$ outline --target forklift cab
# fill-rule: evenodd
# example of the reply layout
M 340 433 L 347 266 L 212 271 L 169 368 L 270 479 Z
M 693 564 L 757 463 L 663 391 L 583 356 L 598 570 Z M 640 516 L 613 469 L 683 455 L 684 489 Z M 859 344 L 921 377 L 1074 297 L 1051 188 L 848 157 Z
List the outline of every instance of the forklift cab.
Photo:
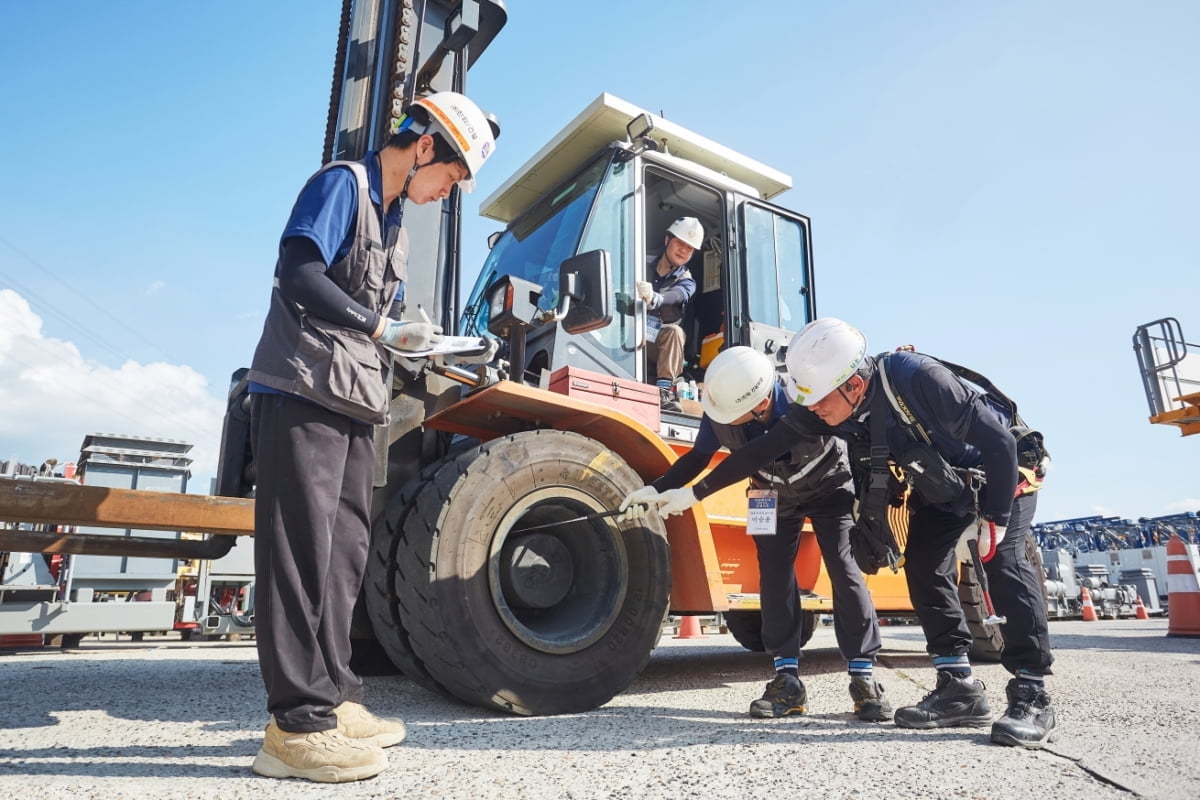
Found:
M 577 254 L 604 249 L 611 267 L 612 321 L 604 327 L 571 335 L 555 324 L 530 329 L 521 363 L 524 382 L 537 384 L 543 372 L 567 366 L 650 384 L 655 382 L 654 362 L 647 355 L 646 304 L 621 302 L 636 295 L 635 282 L 649 279 L 650 260 L 662 252 L 666 228 L 681 216 L 697 217 L 705 229 L 704 243 L 688 264 L 697 286 L 681 322 L 686 335 L 684 377 L 702 384 L 706 365 L 722 346 L 747 345 L 767 353 L 782 367 L 782 354 L 792 334 L 814 317 L 809 219 L 765 201 L 790 185 L 786 176 L 688 131 L 656 119 L 647 135 L 613 135 L 613 127 L 632 128 L 645 112 L 605 94 L 484 203 L 482 213 L 500 219 L 513 216 L 494 243 L 467 304 L 459 331 L 465 335 L 483 335 L 487 327 L 487 288 L 503 275 L 514 275 L 544 288 L 537 307 L 547 313 L 556 307 L 559 264 Z M 584 160 L 582 154 L 589 141 L 596 145 Z

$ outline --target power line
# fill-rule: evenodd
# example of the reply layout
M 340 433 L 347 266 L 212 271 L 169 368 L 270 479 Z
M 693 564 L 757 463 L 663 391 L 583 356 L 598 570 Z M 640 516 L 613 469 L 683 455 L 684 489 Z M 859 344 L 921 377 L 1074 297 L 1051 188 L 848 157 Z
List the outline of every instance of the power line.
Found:
M 0 242 L 9 248 L 31 265 L 54 280 L 69 292 L 74 295 L 101 315 L 107 318 L 131 334 L 134 338 L 154 351 L 165 361 L 171 361 L 170 356 L 140 332 L 130 326 L 122 319 L 114 315 L 104 307 L 98 304 L 91 298 L 83 294 L 70 283 L 39 262 L 4 236 L 0 234 Z M 131 357 L 106 344 L 105 346 L 112 349 L 124 358 Z M 39 302 L 45 303 L 48 308 L 52 306 L 39 298 Z M 32 295 L 26 288 L 21 290 Z M 94 336 L 94 334 L 88 333 L 84 335 Z

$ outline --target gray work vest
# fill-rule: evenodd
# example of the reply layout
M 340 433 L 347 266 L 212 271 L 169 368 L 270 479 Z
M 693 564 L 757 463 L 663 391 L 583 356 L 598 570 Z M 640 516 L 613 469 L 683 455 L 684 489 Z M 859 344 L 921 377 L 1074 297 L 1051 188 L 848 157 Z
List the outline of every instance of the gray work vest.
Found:
M 383 424 L 388 420 L 391 355 L 365 333 L 344 328 L 307 313 L 302 306 L 284 297 L 279 287 L 279 263 L 263 333 L 254 355 L 248 379 L 280 391 L 303 397 L 328 409 L 368 423 Z M 408 247 L 404 228 L 393 229 L 391 242 L 383 242 L 378 211 L 370 198 L 365 162 L 330 162 L 312 178 L 333 167 L 349 167 L 358 181 L 358 199 L 355 237 L 346 256 L 330 266 L 325 274 L 340 288 L 358 303 L 385 316 L 406 274 Z
M 851 473 L 845 446 L 840 437 L 826 436 L 804 436 L 787 455 L 787 460 L 777 460 L 763 467 L 749 478 L 755 488 L 777 490 L 782 501 L 795 505 L 806 505 L 840 488 L 852 489 Z M 717 440 L 732 452 L 745 445 L 748 440 L 744 425 L 720 424 L 710 419 Z

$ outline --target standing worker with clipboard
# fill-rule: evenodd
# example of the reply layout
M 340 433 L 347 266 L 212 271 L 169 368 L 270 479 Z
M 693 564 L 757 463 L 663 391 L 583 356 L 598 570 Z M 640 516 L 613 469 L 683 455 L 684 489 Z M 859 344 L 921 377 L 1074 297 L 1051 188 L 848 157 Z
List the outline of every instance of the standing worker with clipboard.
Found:
M 442 331 L 428 319 L 402 320 L 409 240 L 402 221 L 405 204 L 442 202 L 457 185 L 470 191 L 478 170 L 494 151 L 495 129 L 477 105 L 459 93 L 439 92 L 419 99 L 407 109 L 384 147 L 360 160 L 328 163 L 303 186 L 282 234 L 268 313 L 250 370 L 251 434 L 256 469 L 255 506 L 256 641 L 270 719 L 252 769 L 263 776 L 340 783 L 372 777 L 389 766 L 382 748 L 398 744 L 407 734 L 401 720 L 374 716 L 363 705 L 363 681 L 350 669 L 352 616 L 367 563 L 375 454 L 375 426 L 388 423 L 392 351 L 417 354 L 438 349 Z

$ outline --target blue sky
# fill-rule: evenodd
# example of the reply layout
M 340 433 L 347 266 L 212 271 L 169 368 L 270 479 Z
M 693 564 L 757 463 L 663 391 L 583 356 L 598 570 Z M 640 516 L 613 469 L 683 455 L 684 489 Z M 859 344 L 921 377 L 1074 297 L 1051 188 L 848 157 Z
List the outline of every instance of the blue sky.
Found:
M 939 2 L 512 2 L 508 24 L 468 76 L 469 93 L 504 123 L 497 152 L 466 202 L 465 285 L 470 286 L 494 223 L 476 216 L 479 202 L 602 91 L 609 91 L 790 174 L 795 187 L 775 201 L 812 217 L 818 311 L 859 325 L 877 352 L 906 343 L 984 372 L 1018 401 L 1028 422 L 1044 431 L 1056 464 L 1038 510 L 1041 521 L 1096 514 L 1152 516 L 1200 508 L 1196 471 L 1200 439 L 1150 424 L 1130 340 L 1137 324 L 1177 316 L 1188 339 L 1200 342 L 1200 190 L 1200 55 L 1200 4 L 1189 2 Z M 0 139 L 5 181 L 0 196 L 0 458 L 73 460 L 85 433 L 103 431 L 182 439 L 195 443 L 192 491 L 205 491 L 212 474 L 228 376 L 251 357 L 265 311 L 278 235 L 299 186 L 320 165 L 339 8 L 333 0 L 88 3 L 6 3 L 0 11 Z

